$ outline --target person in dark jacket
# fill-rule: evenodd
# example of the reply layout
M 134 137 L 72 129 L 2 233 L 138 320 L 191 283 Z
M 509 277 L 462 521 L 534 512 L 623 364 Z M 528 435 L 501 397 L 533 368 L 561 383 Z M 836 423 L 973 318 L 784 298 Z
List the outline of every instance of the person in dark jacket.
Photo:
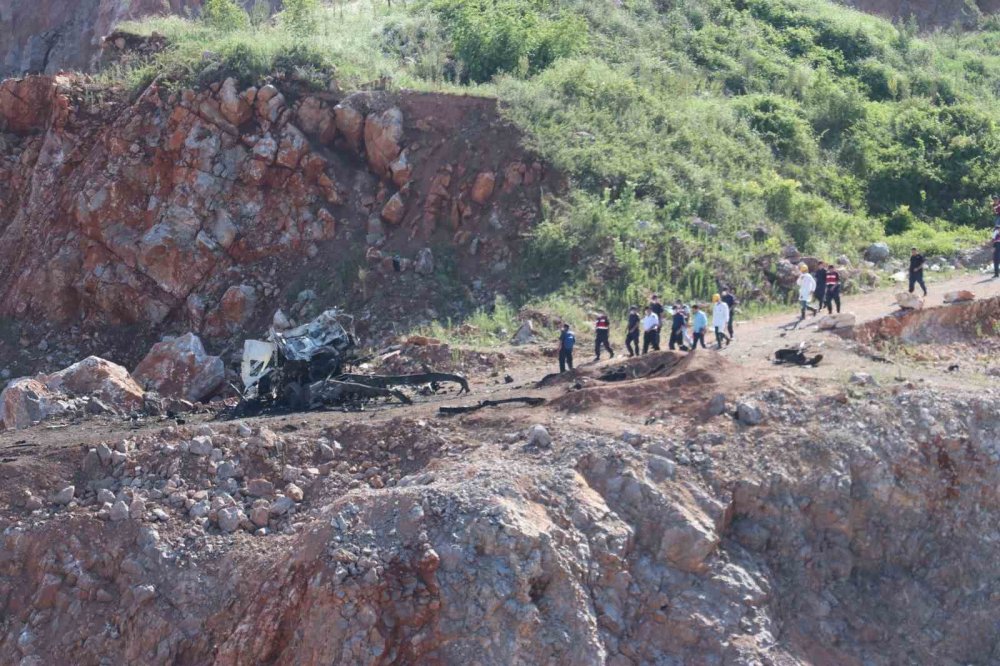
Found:
M 669 342 L 669 349 L 674 350 L 679 346 L 682 351 L 688 351 L 684 341 L 684 331 L 687 324 L 687 318 L 684 313 L 682 303 L 675 303 L 673 309 L 671 331 Z
M 814 273 L 814 277 L 816 281 L 816 289 L 815 296 L 819 306 L 819 310 L 826 306 L 826 301 L 827 268 L 825 263 L 820 260 Z
M 601 353 L 602 347 L 608 351 L 610 358 L 614 358 L 614 352 L 610 345 L 610 322 L 606 314 L 601 313 L 598 318 L 595 324 L 595 361 L 599 361 Z
M 727 305 L 729 309 L 729 316 L 727 324 L 728 337 L 731 341 L 734 336 L 734 329 L 735 309 L 738 303 L 738 301 L 729 290 L 724 288 L 721 292 L 721 301 Z
M 563 327 L 559 340 L 558 356 L 559 362 L 560 373 L 573 370 L 573 349 L 575 345 L 575 336 L 571 330 L 570 324 L 566 323 Z
M 841 294 L 842 284 L 840 275 L 834 266 L 830 265 L 826 271 L 825 305 L 829 314 L 833 314 L 833 305 L 836 304 L 836 312 L 839 314 L 841 310 Z M 823 307 L 823 302 L 820 307 Z
M 923 272 L 925 265 L 925 258 L 915 246 L 911 250 L 911 255 L 909 269 L 909 293 L 914 293 L 916 284 L 920 286 L 926 298 L 928 292 L 924 280 Z
M 641 319 L 639 315 L 637 306 L 632 306 L 629 311 L 627 322 L 626 346 L 628 350 L 629 357 L 638 356 L 640 352 L 639 339 L 640 341 L 640 323 Z

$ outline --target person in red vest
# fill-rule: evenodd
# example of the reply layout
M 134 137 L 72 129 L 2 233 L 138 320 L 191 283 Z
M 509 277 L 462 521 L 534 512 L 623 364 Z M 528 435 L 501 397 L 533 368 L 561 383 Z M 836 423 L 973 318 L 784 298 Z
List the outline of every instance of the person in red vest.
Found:
M 602 313 L 598 316 L 595 325 L 595 362 L 600 360 L 602 347 L 608 351 L 610 358 L 614 358 L 614 352 L 610 345 L 610 322 L 606 314 Z
M 836 268 L 832 264 L 826 268 L 826 279 L 825 304 L 829 314 L 833 314 L 833 305 L 836 304 L 836 310 L 838 314 L 841 312 L 841 289 L 842 285 L 840 275 Z M 824 306 L 821 302 L 820 307 Z

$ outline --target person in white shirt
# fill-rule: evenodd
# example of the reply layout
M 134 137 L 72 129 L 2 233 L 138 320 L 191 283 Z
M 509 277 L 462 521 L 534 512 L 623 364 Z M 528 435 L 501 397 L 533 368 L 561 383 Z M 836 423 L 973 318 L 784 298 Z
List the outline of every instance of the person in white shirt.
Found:
M 647 354 L 650 347 L 659 352 L 659 337 L 660 317 L 649 307 L 645 307 L 645 315 L 641 322 L 643 333 L 643 347 L 642 354 Z
M 805 319 L 807 310 L 811 311 L 814 316 L 818 313 L 817 309 L 809 305 L 816 290 L 816 281 L 805 263 L 800 266 L 801 274 L 797 280 L 797 284 L 799 288 L 799 301 L 801 309 L 800 321 Z
M 717 349 L 721 349 L 724 341 L 727 347 L 731 341 L 730 337 L 726 334 L 726 330 L 730 315 L 729 305 L 722 300 L 720 294 L 714 294 L 712 298 L 713 306 L 712 325 L 715 331 L 717 345 Z

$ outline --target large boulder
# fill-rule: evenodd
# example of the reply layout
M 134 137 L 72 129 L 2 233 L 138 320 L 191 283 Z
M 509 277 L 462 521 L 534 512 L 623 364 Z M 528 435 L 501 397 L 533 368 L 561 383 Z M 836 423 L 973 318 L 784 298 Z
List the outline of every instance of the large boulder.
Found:
M 138 382 L 164 396 L 197 402 L 209 397 L 224 385 L 225 378 L 225 368 L 221 357 L 207 355 L 200 338 L 191 332 L 174 339 L 156 344 L 136 368 L 133 374 Z
M 906 292 L 899 292 L 896 297 L 896 302 L 900 308 L 907 310 L 919 310 L 923 308 L 924 304 L 924 300 L 915 294 Z
M 393 107 L 381 113 L 372 113 L 365 121 L 364 132 L 365 150 L 371 170 L 380 176 L 391 176 L 390 166 L 399 156 L 402 150 L 401 143 L 403 136 L 403 114 L 398 108 Z
M 238 331 L 243 328 L 254 315 L 258 302 L 257 290 L 249 285 L 235 285 L 228 288 L 220 300 L 218 307 L 207 316 L 204 332 L 209 336 L 224 336 Z
M 856 314 L 844 312 L 825 316 L 817 323 L 818 330 L 832 330 L 842 328 L 849 328 L 855 326 L 856 322 Z
M 41 379 L 47 389 L 53 392 L 79 396 L 89 396 L 98 399 L 109 406 L 119 411 L 129 412 L 142 410 L 144 402 L 144 391 L 131 376 L 126 368 L 96 356 L 91 356 L 58 372 Z
M 968 302 L 975 301 L 975 294 L 966 290 L 947 292 L 944 296 L 943 300 L 945 304 Z
M 875 264 L 879 264 L 883 263 L 889 259 L 891 255 L 890 247 L 885 242 L 878 242 L 871 245 L 864 251 L 864 258 L 869 261 Z
M 58 400 L 58 396 L 52 393 L 42 382 L 35 378 L 24 377 L 10 382 L 0 395 L 0 418 L 6 429 L 19 429 L 26 428 L 49 417 L 61 409 Z

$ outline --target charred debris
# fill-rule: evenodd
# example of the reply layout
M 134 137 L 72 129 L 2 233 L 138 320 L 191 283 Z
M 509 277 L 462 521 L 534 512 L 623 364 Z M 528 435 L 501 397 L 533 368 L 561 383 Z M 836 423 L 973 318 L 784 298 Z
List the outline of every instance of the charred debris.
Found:
M 460 394 L 469 392 L 469 383 L 462 375 L 436 372 L 389 376 L 360 373 L 356 370 L 371 358 L 363 356 L 356 342 L 352 317 L 332 308 L 324 312 L 307 324 L 285 331 L 270 330 L 267 340 L 245 340 L 241 366 L 242 398 L 233 411 L 235 416 L 245 416 L 268 411 L 306 411 L 335 407 L 362 408 L 373 400 L 388 399 L 404 404 L 412 404 L 413 399 L 403 388 L 419 388 L 423 396 L 438 393 L 445 382 L 458 384 Z

